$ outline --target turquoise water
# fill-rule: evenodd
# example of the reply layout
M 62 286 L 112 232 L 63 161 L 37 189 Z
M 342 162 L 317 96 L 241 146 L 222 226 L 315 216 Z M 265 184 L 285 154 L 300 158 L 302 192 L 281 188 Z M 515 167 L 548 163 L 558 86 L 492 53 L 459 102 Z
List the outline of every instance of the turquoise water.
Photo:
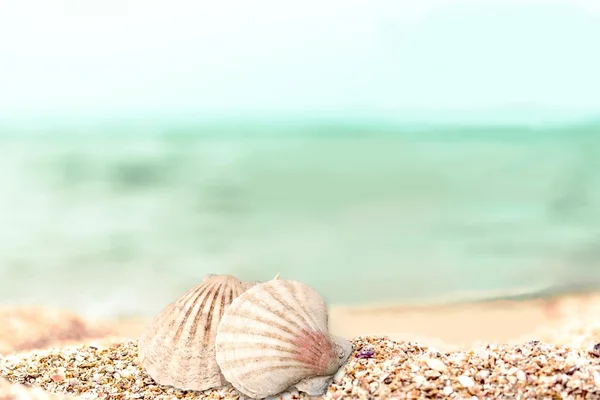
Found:
M 270 134 L 246 136 L 188 127 L 164 133 L 138 131 L 123 135 L 116 128 L 90 136 L 74 131 L 53 132 L 35 137 L 6 136 L 0 140 L 0 302 L 48 303 L 103 314 L 152 313 L 209 273 L 231 273 L 246 279 L 269 279 L 279 271 L 286 278 L 303 280 L 317 288 L 331 304 L 355 304 L 425 301 L 471 293 L 508 293 L 516 289 L 539 290 L 600 283 L 600 125 L 532 130 L 518 127 L 390 131 L 385 129 L 322 126 L 310 129 L 278 127 Z

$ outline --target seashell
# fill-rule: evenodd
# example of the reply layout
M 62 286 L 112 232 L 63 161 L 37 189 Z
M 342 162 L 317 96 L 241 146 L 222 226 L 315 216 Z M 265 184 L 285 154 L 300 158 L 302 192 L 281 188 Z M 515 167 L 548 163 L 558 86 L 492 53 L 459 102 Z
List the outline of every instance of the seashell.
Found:
M 251 281 L 247 282 L 241 281 L 241 284 L 245 291 L 254 286 L 258 284 L 263 283 L 262 281 Z M 277 273 L 275 277 L 271 280 L 279 280 L 280 278 L 280 273 Z M 211 274 L 209 275 L 215 276 L 215 274 Z
M 299 391 L 304 392 L 310 396 L 319 396 L 324 394 L 327 390 L 330 384 L 333 379 L 333 376 L 318 376 L 316 377 L 303 379 L 294 386 Z
M 335 376 L 319 376 L 311 378 L 306 378 L 297 383 L 295 386 L 297 390 L 304 392 L 311 396 L 318 396 L 322 395 L 326 392 L 334 377 Z M 336 351 L 341 361 L 341 365 L 345 364 L 349 357 L 353 351 L 352 343 L 346 339 L 338 336 L 331 335 L 336 347 Z
M 216 359 L 224 377 L 239 391 L 250 398 L 264 398 L 298 385 L 302 391 L 310 391 L 314 395 L 322 395 L 327 388 L 332 377 L 347 360 L 352 350 L 352 344 L 345 339 L 329 335 L 328 327 L 328 316 L 326 304 L 320 295 L 312 288 L 300 282 L 287 280 L 273 280 L 252 287 L 234 300 L 224 314 L 217 330 L 216 344 Z
M 158 384 L 174 386 L 179 389 L 201 391 L 227 384 L 215 359 L 215 348 L 214 343 L 218 326 L 224 312 L 235 298 L 260 282 L 243 282 L 230 275 L 222 275 L 208 274 L 201 283 L 164 308 L 142 332 L 138 341 L 139 357 L 143 368 Z

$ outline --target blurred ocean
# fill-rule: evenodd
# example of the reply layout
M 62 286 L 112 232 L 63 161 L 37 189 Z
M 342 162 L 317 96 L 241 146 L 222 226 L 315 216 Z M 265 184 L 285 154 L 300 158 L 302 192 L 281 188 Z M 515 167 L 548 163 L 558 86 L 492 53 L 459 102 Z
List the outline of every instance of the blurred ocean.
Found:
M 371 304 L 421 301 L 472 294 L 475 298 L 518 291 L 549 291 L 592 286 L 600 282 L 600 124 L 546 128 L 503 127 L 404 129 L 326 125 L 303 128 L 274 127 L 270 132 L 247 133 L 240 127 L 222 133 L 218 127 L 127 131 L 128 127 L 108 127 L 99 133 L 80 132 L 73 128 L 31 136 L 0 131 L 0 303 L 46 303 L 104 315 L 152 314 L 209 273 L 230 273 L 245 279 L 267 280 L 279 272 L 285 278 L 304 280 L 318 289 L 331 304 Z

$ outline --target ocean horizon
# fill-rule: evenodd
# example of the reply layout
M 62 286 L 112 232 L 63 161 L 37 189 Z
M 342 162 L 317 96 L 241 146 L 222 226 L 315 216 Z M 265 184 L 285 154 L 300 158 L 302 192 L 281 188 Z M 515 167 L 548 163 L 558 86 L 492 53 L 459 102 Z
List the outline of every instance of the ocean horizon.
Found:
M 600 123 L 592 122 L 579 124 L 466 124 L 401 127 L 387 125 L 322 122 L 303 124 L 169 124 L 152 126 L 118 123 L 88 127 L 65 124 L 54 127 L 3 127 L 0 131 L 0 183 L 4 189 L 0 202 L 0 303 L 34 303 L 67 307 L 99 315 L 150 315 L 210 273 L 229 273 L 248 280 L 268 280 L 278 273 L 284 278 L 301 280 L 317 288 L 331 305 L 419 304 L 440 299 L 467 299 L 472 302 L 488 297 L 523 296 L 600 287 Z

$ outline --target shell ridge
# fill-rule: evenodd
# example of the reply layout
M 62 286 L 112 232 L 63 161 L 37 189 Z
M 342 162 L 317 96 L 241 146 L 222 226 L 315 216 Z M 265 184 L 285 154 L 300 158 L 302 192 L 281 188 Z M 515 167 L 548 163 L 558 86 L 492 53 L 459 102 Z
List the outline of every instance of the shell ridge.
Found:
M 305 366 L 301 367 L 298 367 L 297 363 L 293 362 L 288 364 L 279 364 L 267 366 L 260 368 L 254 368 L 241 374 L 240 376 L 242 379 L 257 378 L 262 375 L 275 371 L 280 372 L 288 370 L 299 371 L 304 371 L 310 373 L 314 371 L 310 368 Z M 286 384 L 283 387 L 284 390 L 292 385 Z
M 197 339 L 196 334 L 198 333 L 199 323 L 204 322 L 205 328 L 210 327 L 211 320 L 210 318 L 210 314 L 214 305 L 215 299 L 223 285 L 215 283 L 211 288 L 203 292 L 204 296 L 202 297 L 198 296 L 194 305 L 192 322 L 187 340 L 185 345 L 189 346 Z M 205 310 L 208 304 L 208 315 L 205 315 Z M 203 334 L 202 343 L 205 343 L 204 336 Z
M 299 355 L 300 353 L 299 351 L 294 349 L 277 344 L 273 343 L 259 343 L 253 342 L 247 341 L 249 342 L 237 342 L 237 350 L 241 351 L 244 350 L 253 350 L 257 348 L 264 350 L 273 350 L 295 354 Z
M 243 315 L 236 312 L 230 312 L 231 317 L 235 317 L 241 320 L 247 320 L 249 319 L 260 322 L 263 326 L 264 330 L 260 331 L 255 331 L 254 336 L 268 336 L 263 334 L 272 334 L 271 329 L 276 329 L 284 333 L 291 335 L 289 338 L 293 338 L 295 335 L 294 331 L 284 324 L 279 321 L 266 318 L 250 311 Z M 229 333 L 245 333 L 244 330 L 245 326 L 241 326 L 241 330 L 234 330 L 230 329 L 226 331 Z
M 313 323 L 314 331 L 310 333 L 310 340 L 312 344 L 310 353 L 316 358 L 314 359 L 319 359 L 324 356 L 329 357 L 335 356 L 335 345 L 329 336 L 328 329 L 323 330 L 323 325 L 318 322 L 315 317 L 311 312 L 310 317 Z M 325 344 L 327 348 L 323 350 L 322 345 Z M 327 328 L 327 323 L 325 323 L 325 327 Z M 325 314 L 325 318 L 328 316 Z
M 307 297 L 312 294 L 312 297 L 317 297 L 320 304 L 323 308 L 326 311 L 327 307 L 321 297 L 314 289 L 310 288 L 311 289 L 309 293 L 305 292 L 303 298 L 300 298 L 296 287 L 292 288 L 292 294 L 298 303 L 303 304 L 312 304 L 311 299 Z M 328 332 L 328 313 L 326 312 L 322 315 L 322 321 L 317 320 L 315 313 L 309 313 L 308 315 L 311 320 L 313 324 L 312 325 L 315 331 L 320 331 L 324 333 Z
M 169 323 L 169 328 L 175 328 L 171 325 L 178 324 L 177 328 L 172 330 L 173 334 L 170 338 L 172 340 L 178 340 L 183 332 L 184 325 L 191 314 L 197 307 L 199 300 L 204 299 L 204 296 L 208 295 L 207 290 L 212 288 L 215 285 L 211 282 L 209 282 L 205 285 L 201 285 L 188 291 L 181 298 L 174 302 L 174 309 L 168 310 L 167 316 L 172 318 Z M 183 317 L 179 320 L 175 318 L 180 315 L 176 312 L 183 312 Z
M 223 298 L 221 303 L 221 307 L 218 314 L 218 322 L 219 324 L 225 312 L 229 306 L 243 291 L 240 290 L 240 285 L 235 285 L 229 288 L 229 290 Z M 217 330 L 218 328 L 218 323 L 214 329 Z
M 164 308 L 140 334 L 138 341 L 138 352 L 142 367 L 158 385 L 174 386 L 179 389 L 201 391 L 223 385 L 226 381 L 216 360 L 216 350 L 215 341 L 220 319 L 236 296 L 245 292 L 245 286 L 236 278 L 229 275 L 213 275 L 205 278 L 201 283 L 187 291 Z
M 218 326 L 225 312 L 228 307 L 232 302 L 239 294 L 237 293 L 233 287 L 230 287 L 228 292 L 223 297 L 221 302 L 221 306 L 218 312 L 217 320 L 217 324 L 215 327 L 215 331 L 218 330 Z M 237 284 L 236 287 L 237 289 Z
M 183 343 L 183 347 L 172 353 L 167 360 L 161 359 L 155 361 L 169 365 L 169 370 L 178 369 L 177 366 L 184 366 L 184 368 L 179 368 L 180 372 L 174 376 L 170 376 L 171 384 L 179 386 L 193 379 L 198 370 L 190 365 L 195 355 L 187 351 L 185 353 L 181 350 L 191 348 L 198 339 L 196 336 L 199 322 L 205 320 L 204 312 L 206 305 L 210 303 L 216 293 L 223 284 L 216 280 L 212 280 L 205 285 L 200 285 L 199 290 L 191 293 L 189 297 L 182 302 L 186 304 L 185 312 L 182 319 L 178 321 L 177 333 L 173 336 L 172 341 L 179 341 L 184 331 L 188 335 Z M 203 342 L 199 342 L 204 344 L 202 347 L 203 351 L 208 351 Z
M 175 307 L 177 307 L 181 310 L 186 310 L 195 303 L 196 299 L 208 288 L 215 284 L 213 282 L 207 282 L 197 286 L 189 290 L 178 299 L 174 303 Z
M 269 291 L 269 293 L 273 298 L 287 310 L 292 313 L 297 319 L 293 321 L 285 317 L 290 315 L 284 314 L 280 315 L 281 320 L 285 321 L 292 325 L 308 337 L 312 337 L 312 333 L 308 330 L 302 324 L 298 322 L 298 319 L 306 325 L 312 326 L 311 325 L 302 314 L 306 314 L 306 310 L 300 309 L 299 311 L 294 305 L 289 303 L 288 301 L 284 300 L 284 296 L 280 296 L 280 293 L 275 294 L 276 290 Z M 285 286 L 289 289 L 294 286 L 285 281 L 279 281 L 284 282 Z M 298 337 L 298 334 L 294 332 L 294 337 Z M 318 350 L 312 350 L 317 355 Z
M 204 331 L 202 337 L 202 343 L 208 343 L 212 332 L 216 326 L 213 325 L 214 321 L 213 315 L 215 307 L 218 299 L 222 307 L 224 299 L 223 297 L 226 286 L 228 285 L 224 282 L 219 285 L 219 286 L 214 296 L 210 297 L 209 303 L 208 312 L 206 316 L 206 323 L 204 327 Z M 188 341 L 192 341 L 195 335 L 197 327 L 197 318 L 196 321 L 195 328 L 193 334 L 188 337 Z M 204 310 L 205 304 L 202 304 L 200 310 Z
M 286 318 L 286 314 L 281 310 L 273 307 L 266 301 L 257 297 L 254 293 L 249 293 L 244 297 L 246 297 L 245 301 L 252 303 L 272 315 L 276 317 L 281 321 L 290 323 L 290 324 L 299 329 L 304 329 L 295 321 L 291 321 Z
M 331 363 L 330 361 L 324 363 L 324 360 L 330 360 L 335 356 L 333 347 L 329 337 L 321 333 L 314 333 L 304 338 L 297 336 L 298 346 L 302 346 L 303 352 L 300 360 L 304 363 L 315 366 L 313 367 L 318 376 L 326 373 Z
M 152 320 L 150 324 L 143 329 L 138 340 L 138 355 L 141 360 L 148 357 L 153 359 L 153 351 L 147 351 L 145 350 L 154 348 L 157 340 L 161 338 L 157 334 L 161 325 L 160 323 L 165 315 L 171 315 L 180 299 L 176 299 L 164 307 Z M 197 288 L 190 288 L 187 293 L 192 291 Z
M 316 316 L 311 312 L 305 312 L 303 316 L 308 318 L 304 318 L 305 323 L 312 328 L 307 334 L 314 340 L 318 340 L 318 335 L 326 333 L 327 329 L 327 323 L 324 324 L 317 320 Z M 301 299 L 298 290 L 297 286 L 290 285 L 289 289 L 292 296 L 296 303 L 297 304 L 311 304 L 310 299 L 306 298 Z M 327 317 L 327 313 L 325 313 L 325 321 Z
M 297 370 L 299 369 L 296 358 L 292 357 L 278 356 L 267 356 L 261 355 L 260 357 L 254 356 L 241 357 L 236 359 L 235 363 L 228 362 L 224 362 L 222 368 L 229 368 L 236 365 L 237 362 L 241 362 L 245 364 L 246 368 L 252 368 L 252 369 L 246 373 L 260 373 L 266 367 L 260 368 L 253 368 L 252 363 L 268 361 L 270 366 L 282 370 L 292 369 Z M 300 368 L 312 371 L 311 367 L 307 366 L 300 367 Z
M 304 349 L 307 353 L 308 358 L 315 361 L 328 356 L 332 353 L 333 345 L 329 339 L 327 332 L 322 329 L 327 330 L 327 324 L 319 323 L 313 313 L 301 307 L 300 310 L 296 309 L 296 313 L 311 330 L 302 327 L 301 331 L 305 336 L 307 346 L 304 346 Z M 286 282 L 286 286 L 294 301 L 295 305 L 312 305 L 311 299 L 307 298 L 301 299 L 298 292 L 299 288 L 297 284 Z M 302 284 L 301 288 L 309 289 L 307 294 L 320 297 L 316 291 L 306 285 Z M 293 304 L 284 302 L 282 298 L 277 300 L 291 309 Z M 301 336 L 296 334 L 296 340 L 299 342 L 304 342 Z M 324 344 L 328 349 L 322 349 Z
M 296 308 L 296 312 L 298 316 L 302 319 L 303 323 L 311 328 L 311 330 L 305 330 L 306 334 L 311 336 L 312 332 L 323 332 L 327 331 L 327 324 L 324 325 L 317 320 L 313 312 L 309 312 L 304 308 L 301 307 L 301 305 L 310 305 L 311 303 L 310 299 L 306 298 L 300 298 L 298 291 L 298 286 L 288 283 L 287 288 L 292 297 L 293 301 L 291 304 L 286 302 L 286 306 L 293 308 L 292 304 L 300 306 L 300 310 Z M 306 286 L 307 289 L 310 289 L 310 294 L 314 294 L 319 295 L 313 289 Z
M 307 285 L 297 281 L 279 280 L 266 282 L 245 292 L 233 301 L 225 313 L 217 331 L 216 344 L 216 359 L 225 378 L 236 388 L 246 396 L 261 398 L 279 393 L 305 379 L 317 376 L 332 375 L 339 366 L 333 343 L 328 331 L 327 316 L 327 308 L 319 293 Z M 309 387 L 313 387 L 311 380 Z
M 183 311 L 187 310 L 195 304 L 201 296 L 209 290 L 218 283 L 214 281 L 207 281 L 189 290 L 184 294 L 180 298 L 174 302 L 175 307 L 177 307 L 179 311 Z
M 306 317 L 306 310 L 302 306 L 303 302 L 296 296 L 296 285 L 294 285 L 289 282 L 283 281 L 285 283 L 285 287 L 280 289 L 284 289 L 288 292 L 281 293 L 275 288 L 272 294 L 275 299 L 286 307 L 286 309 L 293 310 L 295 311 L 295 315 L 299 318 L 302 323 L 306 325 L 311 325 Z M 291 294 L 292 300 L 291 302 L 284 300 L 287 293 Z M 274 293 L 277 292 L 277 295 Z
M 190 334 L 193 330 L 195 336 L 197 329 L 198 319 L 196 316 L 201 315 L 207 302 L 210 301 L 211 296 L 218 290 L 219 286 L 215 284 L 213 284 L 208 291 L 201 291 L 198 297 L 197 295 L 193 301 L 190 301 L 183 317 L 179 323 L 175 334 L 171 339 L 175 341 L 180 339 L 183 332 L 188 326 L 188 322 L 193 312 L 195 317 L 191 317 L 191 326 L 189 326 Z M 192 342 L 194 337 L 192 335 L 188 335 L 186 342 L 186 347 Z

